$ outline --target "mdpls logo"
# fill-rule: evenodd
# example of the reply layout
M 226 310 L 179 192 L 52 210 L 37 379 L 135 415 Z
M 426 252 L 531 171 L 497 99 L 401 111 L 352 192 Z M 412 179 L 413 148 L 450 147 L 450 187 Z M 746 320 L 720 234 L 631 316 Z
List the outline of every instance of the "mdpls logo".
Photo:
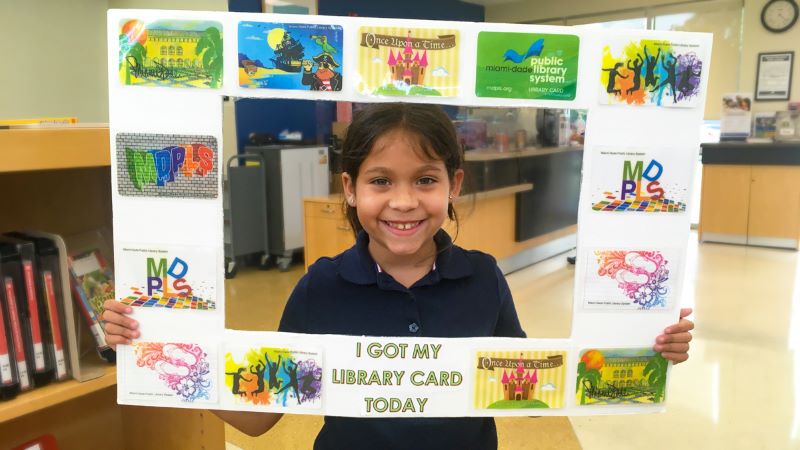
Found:
M 637 200 L 657 200 L 663 198 L 665 193 L 658 180 L 663 173 L 663 165 L 653 158 L 649 163 L 646 169 L 643 170 L 643 161 L 635 161 L 625 160 L 623 167 L 623 177 L 621 189 L 621 199 L 624 200 L 632 196 Z M 646 190 L 647 194 L 642 193 L 643 188 Z M 647 181 L 646 186 L 643 180 Z
M 192 287 L 186 283 L 185 277 L 189 270 L 189 265 L 179 257 L 175 257 L 167 268 L 167 258 L 147 258 L 147 295 L 152 296 L 158 292 L 166 296 L 170 295 L 170 285 L 176 294 L 185 296 L 192 294 Z M 170 277 L 172 278 L 170 284 Z
M 609 191 L 603 192 L 604 198 L 591 206 L 594 211 L 615 212 L 632 211 L 645 212 L 682 212 L 686 210 L 686 203 L 667 198 L 668 191 L 664 186 L 662 178 L 665 172 L 665 166 L 656 159 L 644 160 L 624 159 L 622 166 L 622 178 L 619 187 L 618 195 Z

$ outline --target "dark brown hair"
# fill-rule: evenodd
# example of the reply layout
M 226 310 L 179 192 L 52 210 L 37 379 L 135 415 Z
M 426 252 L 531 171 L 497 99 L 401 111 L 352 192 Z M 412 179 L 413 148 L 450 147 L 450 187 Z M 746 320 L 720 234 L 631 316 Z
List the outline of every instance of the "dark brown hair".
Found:
M 382 103 L 370 105 L 354 114 L 353 120 L 347 130 L 342 150 L 342 170 L 350 175 L 354 187 L 362 163 L 367 158 L 378 139 L 387 133 L 396 130 L 403 130 L 416 139 L 420 151 L 431 160 L 440 160 L 444 162 L 449 180 L 452 184 L 456 170 L 461 169 L 463 164 L 463 155 L 457 139 L 455 129 L 450 119 L 439 106 L 432 105 L 401 103 Z M 356 208 L 348 205 L 345 200 L 344 205 L 346 216 L 355 234 L 364 229 L 358 220 Z M 448 206 L 448 218 L 454 222 L 458 231 L 458 218 L 452 202 Z

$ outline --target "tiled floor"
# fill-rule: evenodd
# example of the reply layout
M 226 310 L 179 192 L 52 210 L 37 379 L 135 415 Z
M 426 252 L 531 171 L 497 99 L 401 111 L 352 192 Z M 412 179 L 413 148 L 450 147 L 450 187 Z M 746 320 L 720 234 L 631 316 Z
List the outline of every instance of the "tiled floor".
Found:
M 651 415 L 530 419 L 520 418 L 498 420 L 500 448 L 505 449 L 706 449 L 783 449 L 800 448 L 800 386 L 800 364 L 793 355 L 800 342 L 800 266 L 797 252 L 792 251 L 712 244 L 698 244 L 693 234 L 689 246 L 683 304 L 695 308 L 694 319 L 697 325 L 689 361 L 672 370 L 666 413 Z M 569 335 L 574 271 L 560 256 L 507 276 L 523 326 L 531 337 L 564 337 Z M 288 272 L 245 270 L 227 285 L 228 328 L 271 330 L 276 328 L 286 298 L 304 270 L 298 265 Z M 233 448 L 310 448 L 322 419 L 312 416 L 287 416 L 270 433 L 252 440 L 228 427 L 226 438 Z

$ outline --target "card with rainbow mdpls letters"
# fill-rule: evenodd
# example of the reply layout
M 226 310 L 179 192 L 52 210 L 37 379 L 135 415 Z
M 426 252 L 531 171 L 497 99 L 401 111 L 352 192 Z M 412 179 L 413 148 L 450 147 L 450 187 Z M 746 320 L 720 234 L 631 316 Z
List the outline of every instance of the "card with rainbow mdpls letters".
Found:
M 217 293 L 215 264 L 216 260 L 216 250 L 208 248 L 137 246 L 132 244 L 121 245 L 121 252 L 117 259 L 117 300 L 132 307 L 173 310 L 217 311 Z
M 650 214 L 665 214 L 686 213 L 692 172 L 684 169 L 686 161 L 680 161 L 692 157 L 691 152 L 682 152 L 678 149 L 650 150 L 639 148 L 623 148 L 601 147 L 594 150 L 589 190 L 592 211 L 606 214 L 631 213 Z
M 159 197 L 213 199 L 218 197 L 220 188 L 219 152 L 216 138 L 208 135 L 193 135 L 138 133 L 118 133 L 115 138 L 116 146 L 116 169 L 119 195 L 137 197 Z

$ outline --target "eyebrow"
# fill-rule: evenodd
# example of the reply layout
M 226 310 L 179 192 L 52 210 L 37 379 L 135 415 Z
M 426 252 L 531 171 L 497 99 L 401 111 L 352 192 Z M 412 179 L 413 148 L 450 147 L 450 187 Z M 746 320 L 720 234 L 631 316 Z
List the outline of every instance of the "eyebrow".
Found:
M 364 173 L 364 175 L 373 174 L 371 173 L 381 174 L 392 173 L 392 169 L 385 167 L 379 166 L 368 169 Z M 417 173 L 430 172 L 428 171 L 441 172 L 445 171 L 439 166 L 432 164 L 427 164 L 420 167 L 417 171 Z

